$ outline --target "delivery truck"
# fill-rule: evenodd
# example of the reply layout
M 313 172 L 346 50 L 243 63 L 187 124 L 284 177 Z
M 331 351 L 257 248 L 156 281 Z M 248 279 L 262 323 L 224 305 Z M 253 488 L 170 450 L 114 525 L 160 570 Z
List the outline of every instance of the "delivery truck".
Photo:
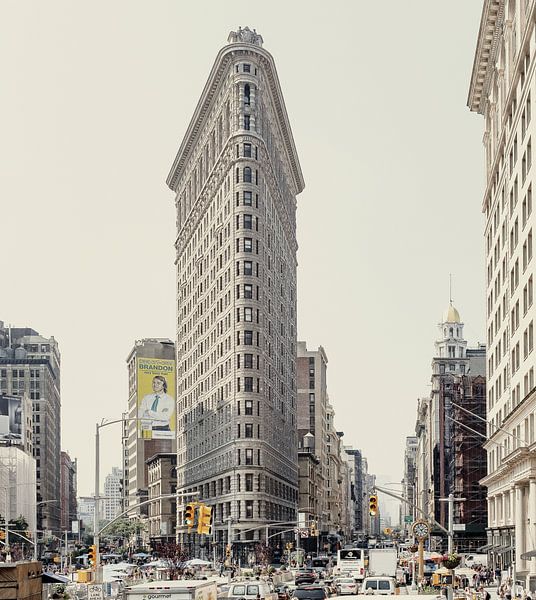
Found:
M 369 549 L 368 576 L 380 576 L 395 577 L 397 568 L 397 552 L 395 548 L 376 549 Z
M 125 587 L 123 591 L 123 600 L 217 600 L 217 587 L 216 582 L 203 580 L 179 580 L 177 581 L 156 581 L 148 583 L 143 583 Z

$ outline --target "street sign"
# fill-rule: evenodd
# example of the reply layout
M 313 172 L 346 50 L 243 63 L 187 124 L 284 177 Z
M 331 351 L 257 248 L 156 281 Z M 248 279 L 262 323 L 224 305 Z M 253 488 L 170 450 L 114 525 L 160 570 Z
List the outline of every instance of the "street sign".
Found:
M 89 584 L 88 586 L 87 584 L 88 596 L 88 600 L 103 600 L 103 590 L 102 585 L 98 584 Z
M 453 524 L 453 531 L 465 531 L 466 527 L 466 525 L 464 524 Z
M 404 518 L 404 522 L 409 524 L 413 522 L 413 520 L 412 516 L 408 515 L 407 514 Z
M 308 538 L 309 536 L 309 532 L 306 528 L 305 530 L 300 530 L 300 537 L 303 538 Z

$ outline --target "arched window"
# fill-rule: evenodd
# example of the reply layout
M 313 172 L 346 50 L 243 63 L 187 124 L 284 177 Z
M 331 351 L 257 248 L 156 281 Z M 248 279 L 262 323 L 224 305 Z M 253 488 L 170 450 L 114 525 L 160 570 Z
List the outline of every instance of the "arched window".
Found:
M 243 172 L 243 182 L 250 183 L 252 182 L 252 171 L 250 167 L 244 167 Z
M 450 337 L 453 337 L 453 328 L 451 328 L 450 327 L 449 332 Z
M 251 96 L 250 85 L 248 84 L 247 83 L 244 87 L 244 104 L 245 106 L 249 106 L 250 104 L 250 94 Z

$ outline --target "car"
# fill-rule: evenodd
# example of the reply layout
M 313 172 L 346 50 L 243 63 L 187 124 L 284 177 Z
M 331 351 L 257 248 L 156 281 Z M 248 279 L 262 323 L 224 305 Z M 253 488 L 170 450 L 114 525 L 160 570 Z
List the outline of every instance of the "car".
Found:
M 291 594 L 288 586 L 286 585 L 279 585 L 275 587 L 275 591 L 277 592 L 278 596 L 278 600 L 289 600 L 291 596 Z
M 336 595 L 337 593 L 337 589 L 336 584 L 333 578 L 326 578 L 323 580 L 323 584 L 327 589 L 329 594 L 332 595 Z
M 292 596 L 292 600 L 327 600 L 328 596 L 329 596 L 327 590 L 324 586 L 316 585 L 302 585 L 295 589 Z
M 391 577 L 379 577 L 367 577 L 364 579 L 361 592 L 364 594 L 395 595 L 396 585 L 395 579 Z
M 335 582 L 337 590 L 338 595 L 352 594 L 354 595 L 358 593 L 358 585 L 353 577 L 349 577 L 347 578 L 337 578 L 336 582 Z
M 295 578 L 295 582 L 297 585 L 304 584 L 312 584 L 316 581 L 317 577 L 316 573 L 311 570 L 303 570 L 296 573 Z

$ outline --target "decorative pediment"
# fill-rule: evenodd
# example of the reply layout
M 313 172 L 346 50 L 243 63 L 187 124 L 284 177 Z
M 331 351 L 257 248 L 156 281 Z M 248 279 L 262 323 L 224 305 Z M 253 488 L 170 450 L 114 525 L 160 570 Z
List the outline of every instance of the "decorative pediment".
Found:
M 248 43 L 256 45 L 262 47 L 263 41 L 262 36 L 257 33 L 255 29 L 251 30 L 246 26 L 243 30 L 240 26 L 237 32 L 231 31 L 228 37 L 228 43 Z

